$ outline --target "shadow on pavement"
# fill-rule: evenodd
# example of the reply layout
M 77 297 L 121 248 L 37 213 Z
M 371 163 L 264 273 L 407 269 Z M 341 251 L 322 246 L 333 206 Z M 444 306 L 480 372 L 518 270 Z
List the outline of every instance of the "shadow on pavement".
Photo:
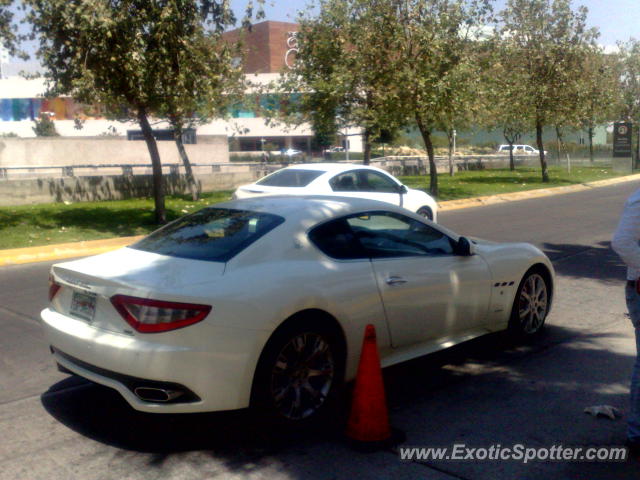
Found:
M 48 413 L 71 429 L 94 440 L 126 450 L 157 454 L 158 461 L 167 454 L 197 450 L 211 450 L 222 456 L 229 454 L 237 461 L 250 462 L 257 456 L 271 455 L 294 445 L 298 447 L 311 440 L 339 438 L 340 431 L 330 426 L 315 427 L 311 430 L 298 432 L 292 431 L 273 430 L 248 410 L 208 413 L 176 414 L 154 414 L 135 411 L 115 390 L 96 384 L 75 376 L 71 376 L 53 386 L 41 396 L 42 403 Z
M 492 444 L 512 445 L 519 443 L 540 447 L 555 445 L 620 445 L 625 439 L 625 422 L 591 418 L 581 411 L 588 405 L 609 404 L 626 411 L 628 392 L 626 388 L 633 358 L 629 355 L 609 350 L 602 346 L 625 336 L 617 333 L 590 334 L 550 325 L 539 337 L 526 343 L 514 343 L 506 334 L 493 334 L 435 354 L 385 369 L 384 374 L 392 425 L 405 431 L 408 445 L 431 446 L 451 446 L 456 443 L 487 447 Z M 113 390 L 71 377 L 52 386 L 41 398 L 43 406 L 54 418 L 81 435 L 124 450 L 151 454 L 146 461 L 156 466 L 183 452 L 202 451 L 234 472 L 251 472 L 275 457 L 293 478 L 305 471 L 304 477 L 322 478 L 322 473 L 308 475 L 310 466 L 342 461 L 361 454 L 343 453 L 347 449 L 343 440 L 344 414 L 320 428 L 289 432 L 269 428 L 247 411 L 174 415 L 147 414 L 135 411 Z M 638 465 L 631 463 L 557 463 L 539 462 L 526 465 L 510 462 L 438 462 L 424 465 L 425 475 L 436 470 L 463 478 L 570 478 L 591 472 L 599 478 L 636 478 Z M 397 461 L 399 470 L 408 465 Z
M 562 244 L 544 243 L 542 249 L 552 261 L 558 275 L 569 277 L 593 279 L 605 283 L 623 285 L 626 273 L 626 268 L 623 262 L 611 248 L 611 243 L 602 241 L 595 246 L 590 246 L 574 244 Z M 565 261 L 576 255 L 580 255 L 580 261 Z

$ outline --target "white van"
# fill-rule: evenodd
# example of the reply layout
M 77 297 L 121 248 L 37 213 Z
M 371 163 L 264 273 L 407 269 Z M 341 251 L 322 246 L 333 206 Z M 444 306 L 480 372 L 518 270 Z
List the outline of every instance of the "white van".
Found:
M 514 155 L 539 155 L 539 150 L 534 148 L 530 145 L 526 145 L 514 144 L 513 147 L 513 151 Z M 510 148 L 509 144 L 504 144 L 499 146 L 497 153 L 508 153 Z M 545 156 L 547 153 L 545 150 Z

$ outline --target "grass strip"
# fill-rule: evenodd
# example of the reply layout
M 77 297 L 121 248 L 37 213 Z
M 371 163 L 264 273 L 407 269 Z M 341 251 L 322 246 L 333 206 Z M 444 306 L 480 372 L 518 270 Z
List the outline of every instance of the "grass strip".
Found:
M 0 207 L 0 249 L 16 248 L 146 234 L 158 228 L 154 223 L 153 200 L 149 198 L 111 201 L 43 204 L 6 207 Z M 509 169 L 495 169 L 458 172 L 452 177 L 447 174 L 439 175 L 439 201 L 458 199 L 577 184 L 621 176 L 607 166 L 582 166 L 573 168 L 570 175 L 564 168 L 554 167 L 549 168 L 551 182 L 542 183 L 539 169 L 520 167 L 512 173 Z M 199 202 L 194 202 L 187 196 L 166 196 L 167 219 L 171 220 L 198 210 L 204 206 L 231 199 L 231 191 L 204 193 Z M 410 187 L 428 190 L 429 176 L 402 176 L 401 181 Z

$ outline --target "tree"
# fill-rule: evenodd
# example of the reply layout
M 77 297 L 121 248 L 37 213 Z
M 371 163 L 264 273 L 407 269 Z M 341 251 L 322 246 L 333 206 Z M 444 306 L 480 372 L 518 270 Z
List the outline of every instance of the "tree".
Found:
M 390 40 L 387 57 L 393 64 L 396 107 L 404 113 L 404 124 L 416 124 L 422 136 L 429 160 L 430 192 L 437 197 L 438 186 L 433 144 L 431 136 L 434 130 L 441 129 L 447 132 L 451 142 L 453 128 L 469 122 L 477 108 L 477 95 L 480 77 L 476 60 L 483 41 L 482 28 L 491 16 L 490 0 L 390 0 L 384 24 L 392 25 L 389 35 Z
M 476 84 L 475 73 L 472 63 L 473 35 L 489 16 L 488 0 L 391 0 L 379 1 L 357 0 L 320 0 L 318 17 L 302 19 L 300 23 L 298 62 L 291 78 L 300 80 L 298 84 L 306 92 L 304 110 L 311 113 L 320 110 L 327 112 L 323 117 L 336 116 L 347 124 L 363 126 L 364 131 L 365 163 L 369 157 L 370 143 L 383 130 L 397 131 L 401 126 L 418 124 L 429 156 L 431 193 L 437 196 L 437 175 L 431 133 L 439 127 L 451 134 L 456 126 L 461 126 L 468 121 L 473 102 Z
M 174 40 L 165 42 L 163 54 L 156 59 L 161 63 L 156 69 L 158 96 L 162 99 L 154 113 L 157 117 L 167 119 L 173 128 L 175 142 L 186 172 L 187 181 L 194 201 L 198 199 L 198 190 L 186 150 L 183 143 L 183 135 L 186 128 L 193 128 L 199 124 L 210 122 L 212 118 L 224 115 L 229 105 L 235 101 L 244 90 L 245 83 L 241 65 L 235 63 L 234 58 L 240 55 L 239 43 L 232 45 L 222 40 L 223 24 L 219 22 L 213 29 L 204 29 L 202 12 L 194 2 L 168 2 L 164 7 L 164 11 L 156 26 L 159 36 Z
M 628 42 L 618 42 L 619 54 L 619 84 L 621 92 L 621 97 L 620 119 L 633 122 L 638 130 L 638 141 L 636 145 L 636 163 L 640 157 L 640 41 L 631 38 Z
M 341 128 L 356 126 L 363 128 L 364 163 L 369 164 L 372 141 L 384 130 L 398 129 L 400 116 L 390 96 L 393 66 L 380 54 L 386 51 L 387 38 L 378 21 L 386 2 L 362 0 L 320 0 L 317 6 L 318 16 L 304 15 L 299 19 L 298 48 L 295 66 L 286 76 L 280 87 L 281 92 L 304 91 L 299 103 L 300 115 L 298 119 L 310 121 L 317 135 L 330 136 Z
M 488 65 L 483 71 L 482 89 L 481 93 L 483 116 L 482 125 L 490 129 L 499 129 L 509 147 L 509 167 L 511 171 L 515 171 L 513 145 L 518 142 L 524 133 L 531 130 L 533 123 L 531 117 L 527 115 L 527 109 L 523 103 L 521 81 L 516 72 L 511 71 L 509 67 L 510 61 L 514 54 L 507 42 L 502 42 L 500 36 L 494 36 L 488 50 L 488 54 L 483 59 Z
M 536 141 L 539 152 L 543 183 L 549 180 L 542 133 L 546 125 L 562 125 L 563 121 L 574 116 L 580 108 L 581 99 L 578 95 L 582 60 L 587 51 L 594 47 L 597 31 L 586 27 L 587 8 L 581 6 L 575 13 L 571 8 L 570 0 L 508 0 L 506 7 L 499 16 L 503 27 L 498 31 L 501 41 L 506 42 L 513 54 L 512 58 L 504 60 L 507 67 L 521 82 L 521 92 L 526 114 L 532 117 L 536 132 Z
M 594 161 L 594 153 L 593 142 L 595 127 L 612 120 L 616 115 L 621 103 L 621 97 L 618 85 L 619 78 L 618 59 L 617 55 L 606 54 L 599 48 L 589 50 L 588 55 L 584 57 L 582 76 L 583 81 L 581 97 L 583 101 L 578 115 L 580 125 L 587 133 L 589 148 L 590 163 Z
M 18 33 L 18 29 L 14 22 L 14 14 L 11 8 L 17 3 L 12 0 L 0 0 L 0 45 L 5 48 L 10 55 L 15 55 L 26 59 L 26 54 L 19 49 L 19 43 L 22 38 Z
M 39 41 L 38 55 L 47 71 L 48 91 L 54 95 L 71 95 L 85 104 L 101 104 L 110 117 L 137 121 L 141 128 L 152 162 L 156 222 L 162 223 L 166 221 L 161 160 L 148 118 L 155 113 L 167 111 L 167 92 L 172 86 L 162 82 L 175 82 L 175 76 L 167 75 L 167 65 L 176 59 L 167 54 L 180 47 L 189 52 L 191 38 L 184 33 L 196 24 L 190 21 L 197 14 L 209 30 L 217 32 L 236 22 L 227 0 L 167 0 L 163 2 L 148 0 L 27 0 L 31 9 L 28 18 Z M 188 28 L 177 25 L 185 19 L 186 14 L 189 18 Z M 183 37 L 172 35 L 183 32 Z M 172 72 L 180 70 L 179 65 Z

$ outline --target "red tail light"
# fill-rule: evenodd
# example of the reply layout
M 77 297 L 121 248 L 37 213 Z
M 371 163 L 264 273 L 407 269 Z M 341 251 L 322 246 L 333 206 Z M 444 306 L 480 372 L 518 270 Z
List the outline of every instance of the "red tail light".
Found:
M 111 302 L 123 318 L 137 331 L 143 333 L 151 333 L 164 332 L 188 326 L 203 320 L 211 310 L 211 306 L 185 303 L 171 302 L 120 295 L 111 296 Z
M 49 274 L 49 290 L 48 294 L 49 302 L 51 302 L 61 287 L 61 285 L 55 282 L 55 280 L 52 274 Z

